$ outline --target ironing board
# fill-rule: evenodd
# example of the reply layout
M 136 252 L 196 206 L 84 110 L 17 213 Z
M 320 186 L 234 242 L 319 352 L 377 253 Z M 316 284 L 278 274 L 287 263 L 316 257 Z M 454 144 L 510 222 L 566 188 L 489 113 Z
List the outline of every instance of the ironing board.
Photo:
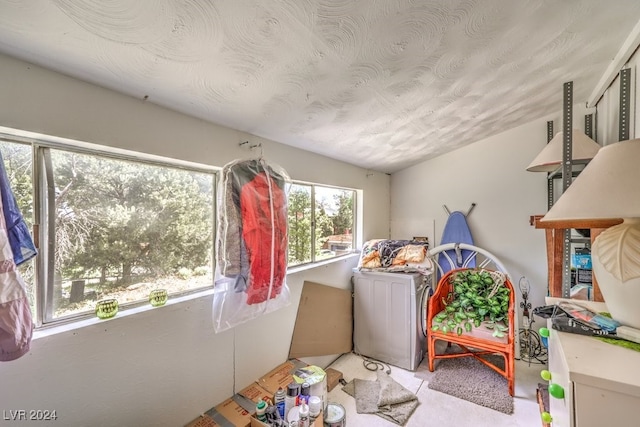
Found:
M 457 211 L 453 211 L 449 216 L 444 228 L 441 241 L 441 245 L 452 244 L 457 244 L 474 245 L 473 238 L 464 213 Z M 476 267 L 475 252 L 468 249 L 463 249 L 459 246 L 454 246 L 452 249 L 441 252 L 438 256 L 439 273 L 438 278 L 442 276 L 451 270 L 464 267 L 471 268 Z

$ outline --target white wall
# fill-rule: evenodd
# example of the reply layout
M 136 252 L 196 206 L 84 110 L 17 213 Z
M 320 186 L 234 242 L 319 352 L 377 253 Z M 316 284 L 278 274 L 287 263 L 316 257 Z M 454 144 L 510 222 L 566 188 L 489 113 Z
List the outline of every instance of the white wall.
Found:
M 520 299 L 518 280 L 523 276 L 529 281 L 531 288 L 529 299 L 534 306 L 544 305 L 544 298 L 547 294 L 547 270 L 545 232 L 528 224 L 531 215 L 544 214 L 547 210 L 547 182 L 545 173 L 526 172 L 526 168 L 546 144 L 546 121 L 554 120 L 554 133 L 561 131 L 561 110 L 545 117 L 393 174 L 391 183 L 392 205 L 391 213 L 392 237 L 403 238 L 397 231 L 405 223 L 413 224 L 434 222 L 434 238 L 430 246 L 439 244 L 447 217 L 443 204 L 451 211 L 467 212 L 473 202 L 476 206 L 467 219 L 476 245 L 496 255 L 505 264 Z M 573 127 L 584 130 L 585 107 L 575 105 Z M 557 89 L 562 92 L 562 84 Z
M 133 316 L 121 316 L 80 329 L 34 339 L 29 353 L 16 361 L 0 364 L 0 409 L 56 409 L 60 426 L 176 426 L 183 425 L 250 383 L 287 358 L 303 281 L 307 280 L 348 289 L 351 270 L 358 260 L 351 258 L 287 276 L 293 303 L 285 308 L 220 334 L 214 334 L 211 319 L 211 296 L 174 303 Z M 375 173 L 341 162 L 192 118 L 4 56 L 0 56 L 0 126 L 25 130 L 215 166 L 221 166 L 233 159 L 251 156 L 239 143 L 246 140 L 262 143 L 265 158 L 284 167 L 293 179 L 344 186 L 364 190 L 363 238 L 388 237 L 390 212 L 389 203 L 390 177 L 382 173 Z M 317 359 L 329 363 L 331 356 Z
M 597 103 L 597 141 L 604 146 L 619 141 L 620 97 L 620 80 L 618 75 Z M 629 136 L 631 140 L 637 137 L 636 127 L 640 116 L 640 110 L 637 106 L 638 98 L 637 72 L 640 61 L 640 55 L 636 52 L 625 65 L 631 69 L 631 88 L 630 111 Z

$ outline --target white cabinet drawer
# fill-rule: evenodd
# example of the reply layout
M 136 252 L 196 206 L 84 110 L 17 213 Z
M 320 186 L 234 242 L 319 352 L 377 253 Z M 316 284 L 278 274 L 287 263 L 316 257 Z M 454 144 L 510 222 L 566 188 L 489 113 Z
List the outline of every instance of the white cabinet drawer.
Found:
M 551 427 L 600 427 L 607 426 L 616 427 L 640 425 L 640 353 L 615 345 L 603 342 L 593 337 L 552 330 L 550 320 L 548 320 L 549 335 L 549 370 L 552 376 L 549 386 L 554 383 L 564 388 L 564 399 L 556 399 L 550 394 L 550 413 L 553 419 Z M 580 301 L 596 312 L 606 312 L 606 306 L 602 303 Z M 563 299 L 547 297 L 547 304 L 555 304 Z
M 573 388 L 569 377 L 569 373 L 558 337 L 558 331 L 551 329 L 551 324 L 548 320 L 548 327 L 550 331 L 549 344 L 549 367 L 548 369 L 551 373 L 551 379 L 548 385 L 555 384 L 563 388 L 564 392 L 564 399 L 559 399 L 549 395 L 549 412 L 553 419 L 552 427 L 575 427 L 573 416 Z
M 576 417 L 576 426 L 581 427 L 622 426 L 635 426 L 640 425 L 640 401 L 638 397 L 599 388 L 592 387 L 587 385 L 577 385 L 575 392 L 574 401 Z

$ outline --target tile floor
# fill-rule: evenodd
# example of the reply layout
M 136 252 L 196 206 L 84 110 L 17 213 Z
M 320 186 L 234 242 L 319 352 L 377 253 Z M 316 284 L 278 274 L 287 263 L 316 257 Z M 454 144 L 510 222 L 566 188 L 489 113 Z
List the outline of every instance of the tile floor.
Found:
M 539 374 L 545 365 L 516 361 L 516 378 L 514 402 L 514 413 L 509 415 L 436 391 L 429 389 L 426 382 L 416 377 L 414 372 L 391 366 L 391 377 L 418 396 L 420 404 L 407 422 L 406 427 L 440 426 L 445 427 L 480 427 L 484 426 L 499 427 L 538 427 L 542 426 L 536 395 L 537 384 L 542 381 Z M 340 383 L 328 395 L 328 401 L 341 404 L 346 410 L 346 427 L 397 427 L 397 425 L 376 415 L 356 413 L 354 398 L 342 391 Z M 355 378 L 375 381 L 376 373 L 365 368 L 363 364 L 363 358 L 352 353 L 346 353 L 336 360 L 330 366 L 342 372 L 347 382 Z M 417 370 L 428 370 L 426 358 Z

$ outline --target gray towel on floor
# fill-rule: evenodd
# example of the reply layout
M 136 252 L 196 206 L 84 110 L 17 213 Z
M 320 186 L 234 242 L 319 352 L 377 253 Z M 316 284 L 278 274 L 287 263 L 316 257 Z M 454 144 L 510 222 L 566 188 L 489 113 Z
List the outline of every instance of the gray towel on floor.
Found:
M 403 426 L 419 404 L 416 396 L 383 372 L 377 371 L 377 381 L 371 381 L 355 379 L 341 389 L 356 399 L 356 411 L 360 413 L 375 414 L 390 421 Z
M 374 414 L 379 412 L 378 403 L 380 388 L 380 383 L 377 381 L 372 381 L 357 379 L 353 379 L 354 387 L 354 393 L 353 395 L 356 401 L 356 409 L 358 413 Z

